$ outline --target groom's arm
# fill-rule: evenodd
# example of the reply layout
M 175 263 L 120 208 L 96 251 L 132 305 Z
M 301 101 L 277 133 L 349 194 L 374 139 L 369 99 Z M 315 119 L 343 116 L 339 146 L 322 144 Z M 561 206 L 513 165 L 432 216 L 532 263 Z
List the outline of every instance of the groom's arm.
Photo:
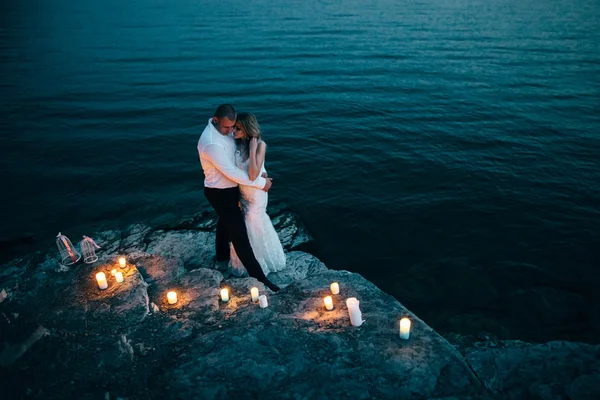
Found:
M 231 159 L 227 155 L 223 147 L 216 144 L 210 144 L 203 149 L 203 155 L 211 161 L 216 168 L 228 178 L 236 183 L 261 189 L 265 187 L 267 181 L 264 177 L 259 177 L 254 180 L 250 180 L 246 172 L 236 167 Z

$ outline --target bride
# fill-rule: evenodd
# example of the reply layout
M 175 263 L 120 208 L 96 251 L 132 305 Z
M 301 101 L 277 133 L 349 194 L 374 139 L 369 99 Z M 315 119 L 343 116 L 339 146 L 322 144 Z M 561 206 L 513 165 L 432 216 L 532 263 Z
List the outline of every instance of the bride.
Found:
M 268 200 L 268 192 L 249 186 L 239 185 L 240 193 L 240 202 L 246 225 L 249 241 L 257 260 L 262 268 L 265 275 L 282 270 L 287 262 L 280 240 L 266 211 Z M 266 172 L 264 165 L 267 146 L 261 137 L 261 131 L 255 116 L 250 113 L 240 112 L 237 117 L 234 128 L 234 137 L 236 144 L 235 163 L 237 167 L 248 172 L 249 178 L 253 180 Z M 230 250 L 231 257 L 230 266 L 233 274 L 237 276 L 247 276 L 247 271 L 235 252 L 232 244 Z

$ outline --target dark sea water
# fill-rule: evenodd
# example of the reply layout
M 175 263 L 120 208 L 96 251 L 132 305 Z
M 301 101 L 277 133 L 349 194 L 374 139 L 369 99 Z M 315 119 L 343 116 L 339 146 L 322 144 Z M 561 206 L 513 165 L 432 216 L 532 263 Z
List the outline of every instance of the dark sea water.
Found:
M 227 102 L 257 115 L 269 147 L 266 167 L 275 179 L 270 201 L 290 204 L 318 240 L 318 255 L 331 268 L 357 271 L 399 300 L 437 330 L 469 333 L 489 332 L 500 337 L 533 340 L 567 339 L 598 342 L 600 327 L 600 3 L 596 0 L 464 0 L 451 1 L 333 0 L 176 1 L 6 0 L 0 6 L 1 87 L 0 112 L 1 239 L 13 239 L 33 233 L 36 242 L 20 251 L 52 247 L 58 230 L 77 240 L 84 234 L 124 227 L 133 222 L 161 223 L 208 206 L 202 194 L 203 177 L 196 149 L 198 137 L 218 104 Z

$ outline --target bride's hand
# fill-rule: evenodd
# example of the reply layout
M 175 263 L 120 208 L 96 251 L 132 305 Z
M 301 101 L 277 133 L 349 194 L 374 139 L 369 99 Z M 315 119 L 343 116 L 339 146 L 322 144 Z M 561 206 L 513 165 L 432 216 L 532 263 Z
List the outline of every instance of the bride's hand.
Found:
M 249 147 L 251 155 L 252 154 L 256 154 L 257 149 L 258 145 L 258 141 L 256 137 L 254 137 L 250 139 Z

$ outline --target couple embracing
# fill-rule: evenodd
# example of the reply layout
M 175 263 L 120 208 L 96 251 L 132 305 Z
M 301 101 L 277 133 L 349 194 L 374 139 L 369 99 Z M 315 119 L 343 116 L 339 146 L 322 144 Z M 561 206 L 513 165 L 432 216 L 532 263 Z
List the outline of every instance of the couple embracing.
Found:
M 264 141 L 256 118 L 250 113 L 237 113 L 232 105 L 225 104 L 218 107 L 200 137 L 198 144 L 200 160 L 205 175 L 204 192 L 207 199 L 218 215 L 216 234 L 216 262 L 228 262 L 233 273 L 238 276 L 249 275 L 256 278 L 272 291 L 276 292 L 280 289 L 267 278 L 267 273 L 281 271 L 285 266 L 286 260 L 281 243 L 269 217 L 266 213 L 268 193 L 273 181 L 267 175 L 264 165 L 267 147 Z

